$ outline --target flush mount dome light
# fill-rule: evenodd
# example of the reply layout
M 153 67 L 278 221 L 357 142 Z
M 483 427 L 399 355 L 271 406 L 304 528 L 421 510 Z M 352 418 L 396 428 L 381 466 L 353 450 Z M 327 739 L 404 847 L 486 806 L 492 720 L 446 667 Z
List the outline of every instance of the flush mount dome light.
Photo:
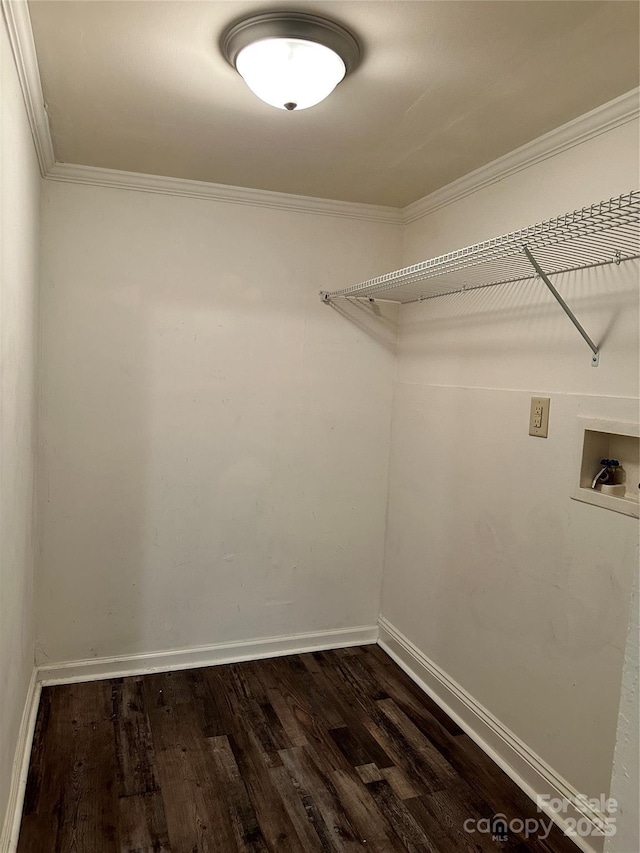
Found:
M 361 56 L 357 40 L 345 29 L 332 21 L 309 14 L 293 12 L 276 12 L 258 15 L 234 24 L 222 35 L 221 46 L 225 57 L 243 78 L 249 87 L 260 99 L 277 108 L 288 110 L 301 110 L 313 106 L 326 98 L 344 77 L 356 67 Z

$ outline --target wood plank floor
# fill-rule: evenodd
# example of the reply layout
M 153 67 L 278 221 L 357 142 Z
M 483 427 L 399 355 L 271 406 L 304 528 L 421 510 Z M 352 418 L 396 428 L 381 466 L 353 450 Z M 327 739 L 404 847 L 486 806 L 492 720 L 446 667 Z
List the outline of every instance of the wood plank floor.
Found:
M 373 645 L 199 669 L 44 688 L 39 710 L 18 847 L 19 853 L 192 853 L 354 851 L 444 853 L 451 851 L 536 851 L 576 853 L 577 848 L 554 827 L 546 840 L 510 833 L 505 840 L 492 840 L 490 833 L 465 833 L 464 822 L 502 813 L 506 819 L 545 818 L 497 766 L 432 702 L 378 646 Z

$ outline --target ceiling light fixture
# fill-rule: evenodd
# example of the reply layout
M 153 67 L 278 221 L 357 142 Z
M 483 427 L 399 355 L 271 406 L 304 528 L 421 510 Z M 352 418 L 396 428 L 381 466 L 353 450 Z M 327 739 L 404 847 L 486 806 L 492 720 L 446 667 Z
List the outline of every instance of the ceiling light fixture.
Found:
M 262 100 L 275 107 L 286 110 L 301 110 L 316 105 L 327 97 L 344 77 L 358 65 L 360 58 L 360 48 L 354 36 L 341 26 L 329 20 L 309 14 L 293 12 L 274 12 L 254 16 L 233 25 L 222 35 L 221 46 L 224 56 L 243 78 L 251 90 Z

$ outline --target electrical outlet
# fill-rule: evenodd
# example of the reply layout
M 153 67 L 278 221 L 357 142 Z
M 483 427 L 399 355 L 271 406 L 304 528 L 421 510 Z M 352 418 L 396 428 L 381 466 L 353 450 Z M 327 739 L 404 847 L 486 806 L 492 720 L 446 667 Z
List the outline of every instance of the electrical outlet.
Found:
M 531 402 L 529 429 L 529 435 L 547 438 L 548 432 L 548 425 L 550 402 L 550 398 L 532 397 Z

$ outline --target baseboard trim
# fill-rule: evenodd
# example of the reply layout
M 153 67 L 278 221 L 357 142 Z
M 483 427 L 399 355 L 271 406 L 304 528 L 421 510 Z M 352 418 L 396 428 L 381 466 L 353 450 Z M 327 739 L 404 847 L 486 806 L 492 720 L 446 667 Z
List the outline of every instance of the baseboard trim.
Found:
M 144 654 L 97 658 L 42 665 L 38 667 L 38 680 L 43 685 L 72 683 L 193 668 L 323 650 L 375 643 L 378 636 L 378 626 L 358 626 L 358 627 L 259 639 L 183 649 L 162 651 Z
M 537 795 L 546 795 L 550 798 L 565 798 L 571 805 L 565 813 L 559 814 L 547 807 L 543 810 L 565 833 L 568 828 L 567 818 L 572 822 L 586 819 L 595 831 L 607 824 L 607 817 L 582 801 L 580 793 L 447 674 L 421 651 L 384 617 L 379 618 L 380 633 L 378 643 L 384 650 L 412 679 L 423 690 L 451 717 L 535 803 Z M 572 839 L 584 853 L 601 853 L 604 843 L 604 835 L 585 838 L 571 835 Z
M 41 690 L 41 685 L 37 678 L 37 672 L 34 667 L 29 684 L 16 746 L 12 770 L 11 784 L 4 824 L 0 836 L 0 853 L 14 853 L 17 846 L 31 753 Z
M 386 619 L 381 616 L 377 625 L 300 634 L 135 655 L 79 660 L 41 666 L 34 669 L 28 689 L 14 758 L 11 787 L 5 821 L 0 838 L 0 853 L 12 853 L 16 850 L 40 695 L 42 686 L 88 681 L 260 659 L 378 642 L 385 651 L 492 759 L 535 802 L 538 795 L 547 794 L 549 798 L 565 798 L 572 806 L 562 815 L 544 806 L 544 812 L 566 832 L 568 818 L 574 821 L 587 820 L 594 829 L 605 826 L 608 818 L 584 802 L 579 792 L 549 766 L 442 669 L 425 655 Z M 604 836 L 586 838 L 571 836 L 577 847 L 586 853 L 602 853 Z
M 222 664 L 330 649 L 375 643 L 378 637 L 378 627 L 374 625 L 244 641 L 137 655 L 97 658 L 44 665 L 34 668 L 28 688 L 13 762 L 11 786 L 5 819 L 0 835 L 0 853 L 14 853 L 17 845 L 40 695 L 43 686 L 73 683 Z

